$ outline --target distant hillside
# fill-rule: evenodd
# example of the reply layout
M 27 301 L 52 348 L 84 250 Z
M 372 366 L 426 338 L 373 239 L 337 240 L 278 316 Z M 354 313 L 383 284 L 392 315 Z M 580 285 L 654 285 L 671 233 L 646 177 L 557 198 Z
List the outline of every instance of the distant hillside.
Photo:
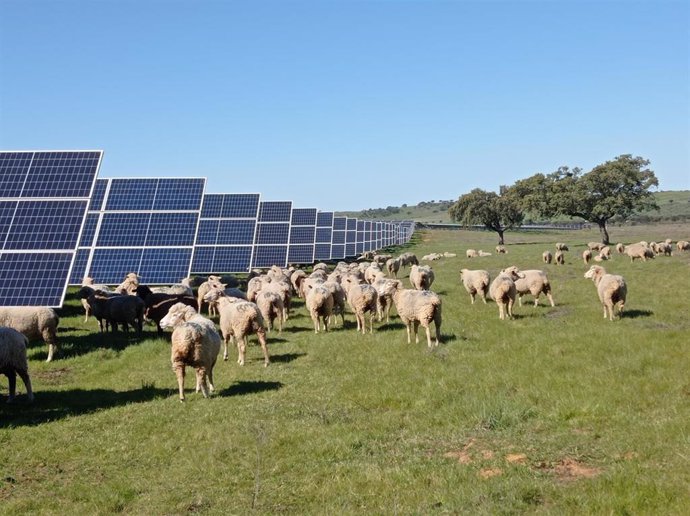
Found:
M 414 205 L 403 204 L 399 207 L 389 206 L 385 208 L 369 209 L 357 212 L 337 212 L 336 215 L 372 220 L 412 220 L 425 223 L 452 223 L 447 210 L 456 200 L 432 200 Z M 660 211 L 653 211 L 641 212 L 630 218 L 627 222 L 637 223 L 652 222 L 671 222 L 690 221 L 690 189 L 680 191 L 661 191 L 654 194 Z M 525 223 L 562 222 L 573 220 L 568 217 L 563 217 L 550 221 L 541 220 L 537 217 L 527 214 Z

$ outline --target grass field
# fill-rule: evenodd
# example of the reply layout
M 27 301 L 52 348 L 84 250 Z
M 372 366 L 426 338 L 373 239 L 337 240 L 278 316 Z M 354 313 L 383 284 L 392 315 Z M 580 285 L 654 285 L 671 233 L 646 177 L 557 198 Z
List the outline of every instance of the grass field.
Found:
M 217 392 L 208 400 L 193 392 L 193 375 L 188 369 L 186 403 L 179 403 L 169 357 L 169 338 L 159 340 L 151 327 L 141 339 L 96 334 L 96 321 L 85 322 L 73 291 L 61 313 L 62 354 L 46 365 L 46 346 L 33 342 L 29 355 L 36 402 L 0 406 L 0 513 L 93 514 L 251 514 L 467 514 L 530 513 L 561 514 L 686 514 L 690 505 L 690 353 L 690 252 L 634 264 L 617 254 L 604 266 L 627 279 L 629 294 L 624 317 L 612 322 L 604 320 L 593 282 L 582 277 L 587 268 L 578 257 L 586 242 L 599 239 L 597 230 L 554 233 L 506 233 L 508 254 L 470 260 L 463 257 L 466 247 L 493 251 L 497 235 L 485 232 L 419 231 L 405 248 L 419 255 L 450 250 L 459 256 L 431 263 L 437 276 L 432 288 L 443 298 L 443 344 L 429 352 L 423 342 L 408 345 L 399 319 L 376 324 L 373 335 L 356 334 L 353 314 L 327 334 L 316 335 L 299 299 L 282 334 L 268 334 L 273 363 L 264 369 L 259 346 L 250 346 L 247 365 L 219 361 L 215 372 Z M 499 321 L 496 304 L 471 303 L 459 280 L 460 268 L 485 268 L 492 274 L 511 264 L 524 268 L 544 268 L 550 275 L 556 306 L 516 306 L 514 321 Z M 690 237 L 688 225 L 614 227 L 611 239 L 625 242 Z M 539 256 L 557 240 L 570 244 L 566 266 L 542 265 Z M 0 394 L 7 395 L 7 379 L 1 377 Z

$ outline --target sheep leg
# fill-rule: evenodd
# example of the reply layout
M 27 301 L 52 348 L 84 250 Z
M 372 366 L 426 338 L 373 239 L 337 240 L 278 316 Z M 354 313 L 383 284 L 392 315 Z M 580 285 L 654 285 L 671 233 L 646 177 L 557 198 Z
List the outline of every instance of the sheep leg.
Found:
M 238 358 L 238 364 L 243 366 L 245 362 L 245 357 L 247 341 L 247 337 L 243 336 L 242 338 L 237 338 Z
M 603 304 L 603 315 L 604 319 L 608 319 L 607 306 L 606 304 Z
M 509 299 L 508 302 L 507 310 L 509 319 L 513 319 L 513 307 L 514 301 L 513 299 Z
M 264 356 L 264 367 L 268 366 L 270 362 L 269 355 L 267 347 L 266 337 L 265 332 L 261 331 L 257 332 L 258 339 Z
M 407 340 L 408 344 L 411 344 L 411 322 L 407 321 L 409 322 L 406 322 L 406 326 Z
M 518 297 L 519 306 L 521 307 L 522 305 L 522 294 L 519 294 Z
M 504 320 L 505 316 L 504 309 L 504 305 L 503 303 L 499 301 L 498 303 L 499 309 L 499 316 L 500 320 Z
M 185 367 L 184 363 L 176 362 L 173 366 L 174 371 L 176 375 L 178 383 L 179 397 L 180 401 L 185 401 L 184 390 Z
M 555 307 L 555 303 L 552 296 L 550 292 L 546 294 L 549 300 L 552 307 Z
M 14 401 L 16 394 L 16 372 L 12 369 L 5 372 L 8 379 L 9 387 L 9 395 L 6 403 L 11 403 Z
M 471 292 L 470 291 L 471 304 L 474 304 L 475 300 L 475 294 Z
M 213 367 L 215 364 L 215 362 L 207 372 L 207 380 L 210 392 L 214 392 L 215 390 L 213 376 Z
M 428 348 L 431 349 L 432 347 L 431 336 L 430 331 L 430 327 L 428 323 L 424 325 L 424 327 L 426 332 L 427 342 Z M 436 345 L 438 345 L 438 342 L 436 342 Z
M 205 368 L 200 367 L 196 369 L 197 391 L 195 392 L 199 392 L 199 388 L 200 389 L 204 398 L 208 398 L 208 393 L 206 373 Z
M 415 339 L 415 343 L 418 344 L 419 342 L 418 332 L 418 328 L 420 323 L 419 321 L 413 321 L 413 330 Z
M 27 369 L 20 369 L 22 370 L 17 370 L 17 374 L 21 377 L 26 389 L 28 401 L 31 402 L 35 399 L 33 394 L 31 381 Z

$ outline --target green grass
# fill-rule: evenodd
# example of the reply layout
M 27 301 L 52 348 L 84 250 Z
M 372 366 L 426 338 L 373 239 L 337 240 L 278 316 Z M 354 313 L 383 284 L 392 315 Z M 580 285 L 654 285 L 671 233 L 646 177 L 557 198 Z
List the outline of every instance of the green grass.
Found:
M 616 254 L 605 267 L 627 278 L 629 295 L 623 319 L 605 322 L 592 282 L 583 278 L 586 266 L 577 258 L 586 243 L 599 235 L 594 231 L 506 234 L 508 254 L 470 260 L 463 257 L 466 247 L 493 251 L 497 235 L 485 232 L 429 231 L 417 233 L 407 248 L 419 255 L 450 250 L 459 256 L 431 263 L 437 276 L 433 288 L 443 299 L 443 344 L 429 353 L 424 343 L 408 345 L 399 319 L 376 324 L 373 336 L 356 334 L 351 313 L 345 327 L 315 336 L 302 303 L 297 301 L 283 334 L 268 334 L 273 364 L 264 369 L 259 346 L 250 346 L 247 365 L 219 361 L 215 372 L 217 393 L 207 400 L 192 392 L 194 375 L 188 370 L 186 403 L 178 402 L 167 339 L 158 339 L 151 327 L 142 339 L 97 334 L 95 320 L 85 324 L 73 291 L 62 311 L 60 359 L 46 365 L 46 346 L 33 342 L 28 356 L 36 397 L 34 404 L 0 405 L 0 513 L 153 514 L 203 513 L 208 514 L 427 514 L 432 513 L 687 514 L 690 479 L 690 360 L 686 349 L 690 327 L 690 252 L 636 264 Z M 500 322 L 494 302 L 472 304 L 459 282 L 460 268 L 486 268 L 492 275 L 511 263 L 524 268 L 546 268 L 551 280 L 556 306 L 515 307 L 516 320 Z M 615 228 L 610 235 L 615 242 L 689 237 L 687 225 Z M 571 245 L 565 266 L 541 266 L 541 252 L 561 240 Z M 7 395 L 7 381 L 1 377 L 0 394 Z

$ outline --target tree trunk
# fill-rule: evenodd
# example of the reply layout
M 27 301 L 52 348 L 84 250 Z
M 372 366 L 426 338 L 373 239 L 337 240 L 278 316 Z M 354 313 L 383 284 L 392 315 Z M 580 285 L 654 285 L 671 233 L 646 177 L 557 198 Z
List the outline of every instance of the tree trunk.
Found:
M 499 240 L 498 244 L 500 245 L 504 245 L 504 230 L 496 230 L 498 234 L 499 238 Z
M 609 245 L 609 235 L 607 231 L 606 225 L 606 221 L 604 220 L 602 221 L 597 221 L 599 228 L 601 236 L 602 242 L 605 245 Z

